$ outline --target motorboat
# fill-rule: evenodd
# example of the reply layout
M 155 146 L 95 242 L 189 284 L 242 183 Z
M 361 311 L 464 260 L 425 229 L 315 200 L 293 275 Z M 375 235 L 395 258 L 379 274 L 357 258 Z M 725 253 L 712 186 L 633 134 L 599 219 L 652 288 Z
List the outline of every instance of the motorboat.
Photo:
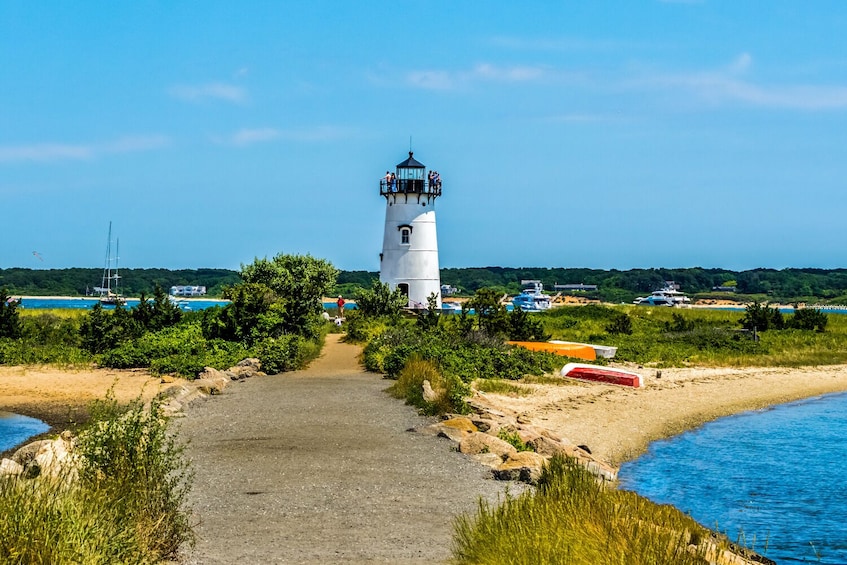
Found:
M 543 286 L 540 280 L 522 280 L 521 283 L 524 287 L 521 293 L 512 300 L 513 306 L 527 312 L 540 312 L 545 311 L 551 308 L 551 300 L 549 296 L 543 293 Z
M 667 288 L 652 292 L 650 296 L 636 298 L 633 303 L 637 305 L 656 306 L 684 306 L 690 304 L 690 298 L 678 290 Z

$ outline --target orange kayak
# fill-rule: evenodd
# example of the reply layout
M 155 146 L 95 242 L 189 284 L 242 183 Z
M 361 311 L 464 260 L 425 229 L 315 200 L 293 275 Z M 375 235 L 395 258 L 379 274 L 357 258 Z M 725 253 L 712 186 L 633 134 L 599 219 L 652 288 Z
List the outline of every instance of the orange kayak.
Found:
M 590 345 L 575 343 L 560 343 L 538 342 L 514 341 L 508 341 L 507 343 L 525 348 L 534 351 L 545 351 L 568 357 L 577 358 L 587 360 L 596 360 L 596 355 L 595 349 Z

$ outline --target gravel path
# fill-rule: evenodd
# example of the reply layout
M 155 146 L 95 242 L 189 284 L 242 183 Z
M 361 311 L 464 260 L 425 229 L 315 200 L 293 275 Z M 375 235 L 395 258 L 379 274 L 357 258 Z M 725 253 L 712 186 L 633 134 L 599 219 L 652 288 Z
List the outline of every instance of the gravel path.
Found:
M 425 422 L 413 409 L 383 393 L 388 383 L 379 376 L 361 371 L 357 359 L 359 348 L 338 341 L 338 335 L 329 335 L 323 355 L 308 370 L 235 382 L 220 395 L 189 409 L 180 426 L 182 436 L 189 441 L 188 454 L 197 473 L 190 501 L 198 522 L 196 547 L 181 559 L 186 564 L 247 563 L 439 563 L 449 559 L 454 516 L 474 509 L 480 496 L 495 502 L 507 484 L 489 479 L 490 471 L 451 449 L 449 440 L 404 431 Z

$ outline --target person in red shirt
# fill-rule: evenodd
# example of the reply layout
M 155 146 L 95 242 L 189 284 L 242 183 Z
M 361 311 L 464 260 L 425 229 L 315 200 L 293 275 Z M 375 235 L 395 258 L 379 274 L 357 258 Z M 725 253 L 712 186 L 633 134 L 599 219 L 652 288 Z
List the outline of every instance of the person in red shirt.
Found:
M 338 298 L 337 302 L 338 312 L 338 316 L 339 318 L 343 318 L 343 309 L 345 304 L 345 300 L 343 299 L 342 295 L 339 295 Z

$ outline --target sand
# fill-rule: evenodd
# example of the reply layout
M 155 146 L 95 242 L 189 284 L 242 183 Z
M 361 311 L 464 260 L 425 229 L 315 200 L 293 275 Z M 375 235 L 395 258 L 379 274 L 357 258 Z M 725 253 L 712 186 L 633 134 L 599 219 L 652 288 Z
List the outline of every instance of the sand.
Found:
M 637 389 L 619 386 L 583 383 L 565 378 L 560 385 L 527 385 L 533 392 L 527 396 L 508 396 L 497 394 L 481 394 L 478 400 L 492 409 L 526 415 L 534 425 L 546 428 L 572 443 L 587 445 L 596 457 L 614 465 L 636 457 L 645 451 L 650 442 L 681 433 L 723 416 L 830 393 L 847 391 L 847 365 L 802 368 L 702 368 L 664 369 L 640 369 L 631 366 L 621 367 L 641 373 L 644 378 L 644 387 Z
M 81 369 L 65 369 L 36 366 L 1 366 L 0 371 L 0 411 L 12 412 L 41 419 L 58 431 L 86 419 L 88 408 L 92 401 L 104 398 L 111 391 L 115 399 L 122 403 L 126 403 L 141 396 L 145 400 L 149 400 L 158 393 L 163 385 L 161 378 L 152 376 L 145 370 L 118 370 L 89 368 Z
M 495 410 L 523 415 L 535 425 L 546 428 L 574 444 L 588 446 L 596 457 L 614 465 L 642 454 L 651 441 L 675 435 L 720 417 L 823 394 L 847 391 L 847 365 L 802 368 L 712 368 L 648 369 L 626 366 L 644 376 L 644 387 L 639 389 L 579 382 L 564 378 L 560 384 L 523 385 L 531 391 L 527 396 L 480 393 L 476 401 Z M 0 367 L 0 410 L 32 416 L 44 420 L 57 431 L 85 419 L 91 400 L 104 397 L 110 389 L 118 401 L 127 402 L 141 395 L 146 401 L 167 385 L 143 370 L 67 369 L 39 367 Z

